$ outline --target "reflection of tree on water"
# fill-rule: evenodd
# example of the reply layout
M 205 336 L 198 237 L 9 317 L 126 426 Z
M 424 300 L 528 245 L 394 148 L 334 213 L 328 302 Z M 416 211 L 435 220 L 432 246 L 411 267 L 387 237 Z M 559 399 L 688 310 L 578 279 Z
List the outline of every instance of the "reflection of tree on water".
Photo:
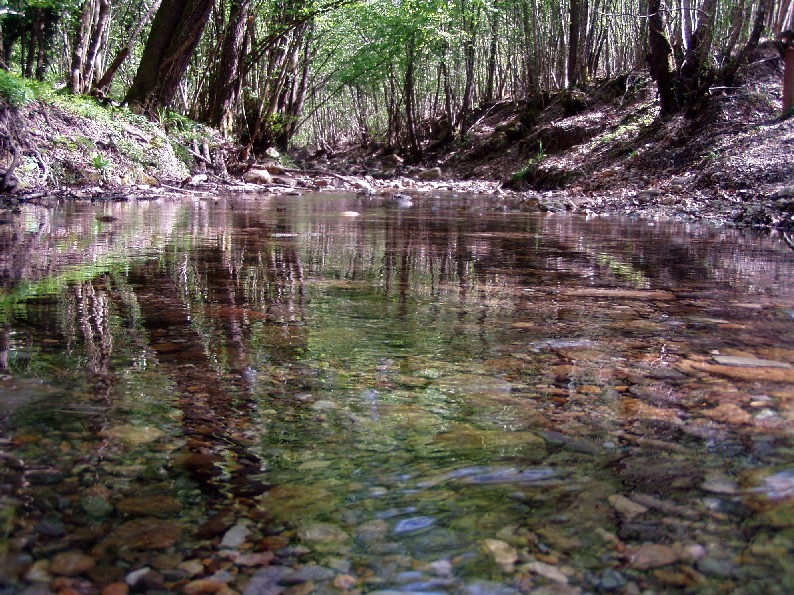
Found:
M 10 325 L 4 325 L 0 330 L 0 371 L 5 371 L 9 369 L 9 353 L 11 348 L 10 335 Z
M 85 351 L 85 367 L 89 373 L 95 376 L 97 380 L 96 390 L 106 397 L 108 396 L 112 379 L 111 360 L 113 349 L 113 334 L 110 320 L 111 316 L 109 288 L 105 276 L 97 279 L 75 284 L 66 294 L 60 304 L 64 311 L 62 318 L 62 330 L 66 343 L 67 352 L 74 353 L 77 349 L 77 345 L 80 341 Z
M 283 341 L 269 341 L 289 328 L 288 339 L 293 348 L 300 348 L 299 326 L 283 324 L 301 316 L 302 276 L 298 250 L 277 248 L 268 241 L 250 237 L 241 243 L 221 235 L 219 247 L 196 250 L 171 259 L 164 270 L 153 264 L 135 269 L 129 280 L 135 285 L 143 326 L 151 338 L 151 347 L 156 354 L 157 367 L 169 376 L 177 389 L 190 454 L 185 457 L 185 464 L 208 486 L 237 495 L 254 495 L 266 489 L 260 480 L 250 477 L 264 472 L 264 465 L 255 455 L 256 431 L 251 426 L 250 409 L 255 406 L 249 396 L 252 382 L 265 383 L 275 381 L 267 369 L 258 370 L 270 360 L 291 357 Z M 275 345 L 271 353 L 267 353 L 269 344 Z

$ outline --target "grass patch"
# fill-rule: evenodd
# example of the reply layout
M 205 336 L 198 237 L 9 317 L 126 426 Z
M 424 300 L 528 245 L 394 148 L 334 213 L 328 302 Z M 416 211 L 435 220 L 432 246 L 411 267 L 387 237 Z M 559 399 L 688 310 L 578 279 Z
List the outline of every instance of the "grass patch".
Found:
M 514 183 L 520 182 L 526 180 L 529 176 L 532 173 L 536 170 L 538 165 L 545 159 L 546 155 L 542 142 L 539 142 L 537 153 L 527 161 L 527 162 L 523 167 L 513 174 L 510 180 Z
M 0 70 L 0 98 L 5 99 L 13 108 L 18 108 L 37 100 L 48 101 L 55 97 L 56 93 L 55 89 L 48 83 L 25 78 L 4 70 Z

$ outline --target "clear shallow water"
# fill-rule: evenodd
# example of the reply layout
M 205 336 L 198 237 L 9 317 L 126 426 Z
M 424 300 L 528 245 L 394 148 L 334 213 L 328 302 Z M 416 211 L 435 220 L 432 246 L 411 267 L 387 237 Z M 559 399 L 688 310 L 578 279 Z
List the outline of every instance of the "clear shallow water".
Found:
M 125 578 L 137 592 L 226 588 L 247 593 L 364 591 L 465 592 L 790 592 L 794 587 L 791 540 L 794 533 L 794 294 L 792 253 L 778 240 L 696 226 L 533 214 L 488 197 L 417 197 L 412 207 L 348 196 L 250 197 L 94 205 L 74 203 L 50 209 L 28 206 L 0 229 L 0 441 L 3 544 L 0 585 L 14 593 L 36 585 L 89 592 Z

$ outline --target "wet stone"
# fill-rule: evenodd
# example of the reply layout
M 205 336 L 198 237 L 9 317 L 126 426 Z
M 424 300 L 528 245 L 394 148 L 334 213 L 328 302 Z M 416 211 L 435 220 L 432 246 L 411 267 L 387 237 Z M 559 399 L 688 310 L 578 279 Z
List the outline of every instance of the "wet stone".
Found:
M 133 445 L 141 445 L 153 442 L 164 436 L 164 432 L 159 429 L 152 426 L 138 426 L 126 424 L 112 427 L 102 432 L 105 437 L 113 438 Z
M 503 541 L 490 538 L 483 541 L 483 547 L 493 560 L 498 565 L 506 572 L 514 572 L 514 565 L 518 560 L 518 554 L 515 548 Z
M 24 578 L 29 582 L 49 582 L 52 580 L 52 576 L 48 570 L 49 568 L 49 563 L 45 560 L 39 560 L 30 566 L 25 573 Z
M 345 542 L 349 539 L 349 535 L 338 526 L 327 523 L 315 523 L 299 529 L 298 534 L 301 539 L 311 545 L 326 544 L 336 544 Z
M 210 538 L 225 532 L 233 525 L 233 519 L 229 516 L 222 514 L 217 514 L 211 518 L 199 527 L 197 534 L 199 538 Z
M 115 582 L 104 586 L 101 591 L 101 595 L 127 595 L 129 592 L 129 587 L 126 583 L 122 582 Z
M 250 521 L 243 519 L 226 531 L 221 542 L 220 547 L 225 548 L 238 548 L 244 544 L 252 531 L 249 529 Z
M 792 365 L 788 363 L 779 361 L 747 357 L 718 355 L 713 358 L 716 363 L 731 366 L 758 367 L 769 367 L 791 369 Z
M 33 559 L 29 554 L 20 552 L 3 552 L 0 556 L 0 577 L 18 577 L 24 573 L 33 563 Z
M 142 518 L 126 522 L 115 530 L 105 541 L 103 545 L 112 545 L 121 549 L 164 549 L 172 546 L 180 539 L 182 532 L 182 527 L 179 522 L 152 518 Z
M 718 558 L 711 556 L 707 556 L 697 561 L 695 565 L 698 571 L 708 576 L 725 577 L 729 577 L 734 575 L 736 571 L 736 564 L 730 560 Z
M 49 568 L 50 573 L 55 575 L 74 576 L 86 573 L 96 566 L 96 561 L 93 557 L 78 551 L 68 551 L 56 555 L 51 562 Z
M 608 592 L 613 592 L 625 586 L 628 581 L 621 573 L 613 569 L 606 569 L 596 578 L 595 583 L 596 587 L 600 590 Z
M 507 585 L 499 583 L 483 581 L 475 581 L 470 583 L 463 585 L 462 591 L 467 595 L 517 595 L 519 591 Z
M 308 582 L 331 581 L 337 574 L 331 569 L 319 566 L 304 566 L 284 574 L 280 579 L 280 583 L 285 585 Z
M 226 583 L 208 579 L 196 579 L 198 580 L 191 581 L 184 585 L 181 591 L 187 595 L 199 595 L 207 593 L 217 593 L 226 587 Z
M 44 518 L 36 525 L 35 530 L 39 533 L 51 537 L 60 537 L 66 534 L 66 528 L 63 521 L 58 518 Z
M 680 559 L 680 555 L 675 549 L 670 546 L 661 544 L 644 544 L 629 552 L 628 560 L 630 567 L 638 569 L 651 569 L 669 565 L 674 563 Z
M 179 501 L 172 497 L 163 495 L 153 495 L 127 498 L 118 502 L 116 505 L 117 510 L 124 515 L 135 516 L 167 517 L 179 512 L 181 508 Z
M 630 520 L 647 512 L 648 508 L 629 499 L 621 495 L 617 494 L 615 495 L 609 496 L 608 501 L 615 509 L 619 513 L 626 518 Z

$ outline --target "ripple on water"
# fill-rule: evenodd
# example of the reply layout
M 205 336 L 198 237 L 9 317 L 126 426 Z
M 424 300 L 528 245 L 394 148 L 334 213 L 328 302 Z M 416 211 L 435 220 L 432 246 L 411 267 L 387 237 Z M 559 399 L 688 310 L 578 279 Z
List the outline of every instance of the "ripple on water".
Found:
M 478 484 L 529 484 L 543 482 L 563 476 L 559 470 L 549 467 L 537 467 L 522 469 L 514 467 L 472 466 L 453 470 L 420 483 L 418 487 L 425 488 L 433 487 L 450 481 L 459 480 L 465 483 Z

